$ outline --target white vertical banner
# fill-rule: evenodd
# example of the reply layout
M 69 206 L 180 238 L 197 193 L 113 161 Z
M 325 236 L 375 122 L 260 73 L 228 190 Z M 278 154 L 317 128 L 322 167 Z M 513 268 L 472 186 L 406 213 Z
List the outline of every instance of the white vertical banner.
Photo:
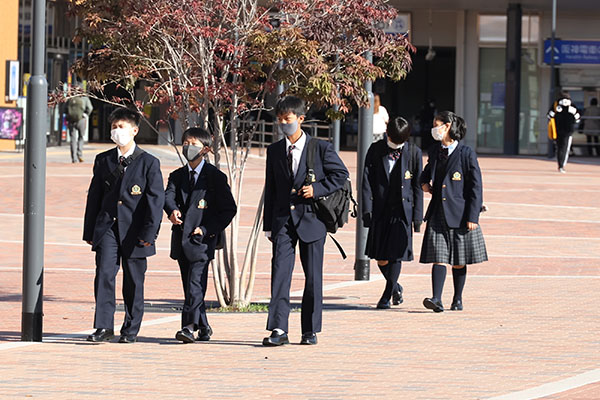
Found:
M 18 99 L 19 95 L 19 61 L 11 60 L 6 61 L 6 72 L 7 76 L 6 83 L 6 95 L 7 101 L 14 101 Z

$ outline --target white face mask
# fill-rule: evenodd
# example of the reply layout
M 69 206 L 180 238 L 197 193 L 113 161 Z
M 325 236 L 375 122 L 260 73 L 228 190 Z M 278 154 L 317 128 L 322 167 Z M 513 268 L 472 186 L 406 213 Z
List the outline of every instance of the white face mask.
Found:
M 388 138 L 387 143 L 388 147 L 392 149 L 396 150 L 401 148 L 403 144 L 398 144 L 391 142 Z
M 131 129 L 125 128 L 116 128 L 111 130 L 111 140 L 119 146 L 123 147 L 129 144 L 133 139 L 133 134 L 131 133 Z
M 442 125 L 434 127 L 431 130 L 431 134 L 434 140 L 439 141 L 443 140 L 444 134 L 441 130 L 441 128 L 444 126 Z

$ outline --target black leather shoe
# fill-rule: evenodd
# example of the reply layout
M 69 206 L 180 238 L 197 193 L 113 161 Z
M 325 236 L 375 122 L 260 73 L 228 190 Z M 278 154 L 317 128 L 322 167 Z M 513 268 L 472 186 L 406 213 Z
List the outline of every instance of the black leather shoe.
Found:
M 182 328 L 184 329 L 178 331 L 176 334 L 175 338 L 180 341 L 184 343 L 193 343 L 195 342 L 193 332 L 186 328 Z
M 317 338 L 316 334 L 312 332 L 308 332 L 303 334 L 302 337 L 300 344 L 303 345 L 316 345 L 317 343 Z
M 376 306 L 377 309 L 390 309 L 391 307 L 389 299 L 388 301 L 383 300 L 379 300 L 379 301 Z
M 88 336 L 86 340 L 92 342 L 97 342 L 110 341 L 114 336 L 114 330 L 112 329 L 97 329 L 94 333 Z
M 198 332 L 197 341 L 209 341 L 213 333 L 212 329 L 209 325 L 208 327 L 204 327 L 200 328 Z
M 461 311 L 463 310 L 463 306 L 462 301 L 461 299 L 457 300 L 453 300 L 453 301 L 451 305 L 451 310 L 456 311 Z
M 285 333 L 280 334 L 274 331 L 273 331 L 270 336 L 263 339 L 263 345 L 266 346 L 280 346 L 285 344 L 289 344 L 289 341 L 287 333 L 283 332 Z
M 445 311 L 444 310 L 444 308 L 440 300 L 433 298 L 425 298 L 423 301 L 423 305 L 427 308 L 432 310 L 437 313 Z
M 124 343 L 128 344 L 135 343 L 137 340 L 137 336 L 135 335 L 121 335 L 118 342 L 120 343 Z
M 393 305 L 398 305 L 402 303 L 403 303 L 403 287 L 399 284 L 397 284 L 397 290 L 395 291 L 394 292 L 392 296 L 392 301 Z

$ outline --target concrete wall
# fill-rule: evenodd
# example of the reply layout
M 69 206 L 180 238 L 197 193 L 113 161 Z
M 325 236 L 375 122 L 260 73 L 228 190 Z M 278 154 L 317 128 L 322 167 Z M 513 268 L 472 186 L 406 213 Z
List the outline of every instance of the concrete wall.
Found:
M 0 36 L 0 106 L 15 106 L 17 102 L 7 102 L 5 94 L 6 92 L 6 60 L 18 60 L 18 12 L 19 0 L 2 0 L 2 5 L 0 15 L 0 25 L 2 28 L 2 33 Z
M 2 28 L 2 33 L 0 36 L 0 107 L 16 107 L 16 101 L 7 101 L 6 96 L 6 60 L 18 60 L 18 12 L 19 0 L 2 0 L 0 16 L 0 25 Z M 15 141 L 11 140 L 4 140 L 0 139 L 0 150 L 15 150 Z

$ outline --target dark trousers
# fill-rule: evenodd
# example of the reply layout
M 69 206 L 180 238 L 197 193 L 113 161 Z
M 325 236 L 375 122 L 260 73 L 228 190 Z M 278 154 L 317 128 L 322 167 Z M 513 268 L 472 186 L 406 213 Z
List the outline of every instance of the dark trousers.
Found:
M 572 135 L 558 135 L 556 142 L 556 148 L 558 167 L 563 168 L 566 166 L 571 145 L 572 141 Z
M 80 121 L 76 122 L 69 122 L 68 127 L 70 139 L 70 145 L 72 162 L 74 163 L 81 159 L 83 155 L 84 136 L 87 130 L 88 124 L 88 117 L 83 117 Z
M 600 156 L 600 146 L 598 145 L 599 141 L 599 136 L 597 135 L 586 135 L 586 141 L 588 145 L 588 155 L 593 156 L 594 151 L 594 147 L 595 148 L 597 157 L 598 156 Z M 596 145 L 594 146 L 591 144 L 596 143 Z
M 98 246 L 96 252 L 96 274 L 94 284 L 96 307 L 94 321 L 94 329 L 114 329 L 114 315 L 116 307 L 115 294 L 115 279 L 119 269 L 119 260 L 123 269 L 123 287 L 122 292 L 125 309 L 125 314 L 121 335 L 137 335 L 141 326 L 144 310 L 144 281 L 147 264 L 146 258 L 123 258 L 121 252 L 117 228 L 108 230 Z
M 267 330 L 281 329 L 287 332 L 290 309 L 290 289 L 295 260 L 295 249 L 297 242 L 299 245 L 300 257 L 305 277 L 305 285 L 302 299 L 301 320 L 302 333 L 312 332 L 316 333 L 321 331 L 322 323 L 322 305 L 323 297 L 322 282 L 323 258 L 325 237 L 316 241 L 308 243 L 300 241 L 295 230 L 289 221 L 273 239 L 273 250 L 271 278 L 271 296 L 267 326 Z
M 204 300 L 207 288 L 208 270 L 209 261 L 190 262 L 183 256 L 178 260 L 181 275 L 184 293 L 184 304 L 182 314 L 182 328 L 193 323 L 195 330 L 209 327 L 206 314 L 206 305 Z

